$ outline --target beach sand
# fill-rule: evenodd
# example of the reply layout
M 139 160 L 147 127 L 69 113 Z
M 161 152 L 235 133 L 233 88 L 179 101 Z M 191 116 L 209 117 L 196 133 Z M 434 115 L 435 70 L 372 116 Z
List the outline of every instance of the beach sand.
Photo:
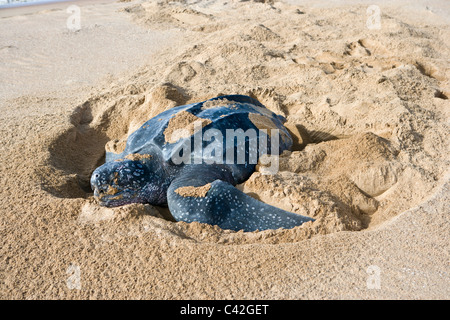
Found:
M 394 5 L 387 1 L 285 1 L 161 1 L 76 2 L 0 10 L 0 111 L 0 196 L 0 299 L 448 299 L 450 291 L 449 244 L 450 174 L 449 170 L 450 56 L 450 5 L 444 1 L 398 2 Z M 271 110 L 286 117 L 287 125 L 296 142 L 293 150 L 280 155 L 280 172 L 266 176 L 263 165 L 239 188 L 251 196 L 272 205 L 317 219 L 293 229 L 243 233 L 197 223 L 174 222 L 167 209 L 138 204 L 115 208 L 101 208 L 94 202 L 89 184 L 90 173 L 104 161 L 105 148 L 120 148 L 128 135 L 153 116 L 169 108 L 224 94 L 245 94 L 255 97 Z

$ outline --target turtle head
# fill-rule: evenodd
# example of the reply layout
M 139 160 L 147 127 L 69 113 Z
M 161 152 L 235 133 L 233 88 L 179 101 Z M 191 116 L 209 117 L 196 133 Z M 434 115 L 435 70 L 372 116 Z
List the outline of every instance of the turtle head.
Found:
M 132 203 L 148 203 L 156 205 L 164 204 L 166 200 L 165 173 L 160 161 L 149 155 L 132 154 L 127 156 L 123 159 L 108 162 L 99 167 L 93 172 L 90 180 L 92 189 L 94 190 L 94 196 L 102 206 L 111 207 L 115 207 Z

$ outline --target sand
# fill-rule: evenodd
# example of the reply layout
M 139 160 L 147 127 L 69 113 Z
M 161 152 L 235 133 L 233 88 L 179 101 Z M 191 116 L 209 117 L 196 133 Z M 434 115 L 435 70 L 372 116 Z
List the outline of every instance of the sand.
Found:
M 365 2 L 251 1 L 126 1 L 97 3 L 77 2 L 42 8 L 10 9 L 1 12 L 0 65 L 0 118 L 1 124 L 0 295 L 1 299 L 447 299 L 449 295 L 449 110 L 450 6 L 444 1 L 418 1 L 413 5 L 376 1 Z M 277 174 L 267 174 L 263 160 L 249 180 L 238 187 L 251 196 L 271 205 L 317 219 L 294 229 L 243 233 L 197 223 L 174 222 L 167 209 L 138 203 L 118 208 L 101 208 L 93 201 L 88 179 L 93 170 L 104 161 L 105 148 L 121 151 L 127 136 L 152 116 L 175 106 L 214 97 L 221 94 L 248 94 L 258 99 L 271 110 L 286 117 L 289 130 L 294 137 L 294 148 L 281 154 Z M 74 3 L 80 6 L 81 29 L 69 31 L 67 6 Z M 373 13 L 380 9 L 380 28 L 374 27 Z

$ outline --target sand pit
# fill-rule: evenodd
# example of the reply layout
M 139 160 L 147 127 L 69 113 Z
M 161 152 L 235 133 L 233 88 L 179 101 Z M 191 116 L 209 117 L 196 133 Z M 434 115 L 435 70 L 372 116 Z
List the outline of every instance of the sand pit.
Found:
M 446 6 L 397 8 L 381 3 L 381 29 L 367 28 L 367 6 L 347 4 L 330 9 L 321 5 L 274 2 L 209 1 L 195 4 L 183 2 L 132 1 L 82 7 L 90 24 L 101 18 L 98 29 L 123 26 L 122 42 L 116 47 L 124 59 L 96 78 L 75 68 L 77 81 L 65 84 L 61 91 L 48 73 L 41 84 L 27 85 L 45 64 L 45 55 L 29 63 L 38 70 L 18 66 L 22 78 L 15 76 L 1 99 L 3 132 L 1 157 L 2 211 L 0 220 L 2 233 L 0 295 L 4 298 L 202 298 L 445 298 L 449 295 L 448 255 L 449 79 L 449 25 L 439 19 Z M 317 219 L 294 229 L 243 233 L 202 224 L 175 222 L 166 208 L 137 204 L 116 208 L 101 208 L 93 201 L 89 181 L 92 171 L 104 161 L 105 149 L 121 151 L 127 136 L 150 118 L 174 106 L 214 97 L 223 94 L 246 94 L 256 98 L 274 112 L 284 116 L 296 143 L 293 149 L 280 155 L 280 171 L 272 176 L 264 174 L 264 164 L 239 188 L 249 195 L 274 206 Z M 95 41 L 104 31 L 86 27 L 77 32 L 79 40 L 71 32 L 60 36 L 89 47 L 98 60 L 103 59 Z M 22 19 L 37 24 L 48 18 L 64 19 L 64 12 L 56 11 L 1 19 L 13 27 Z M 382 273 L 381 288 L 374 290 L 367 285 L 368 268 L 375 265 Z M 74 264 L 80 270 L 80 288 L 69 287 L 67 269 Z M 143 39 L 132 51 L 124 33 Z M 416 21 L 413 15 L 423 11 L 435 17 Z M 56 57 L 55 70 L 63 67 L 65 59 Z M 5 45 L 0 53 L 10 56 L 12 48 Z M 167 39 L 156 48 L 151 40 Z M 2 66 L 4 72 L 11 72 L 11 66 Z

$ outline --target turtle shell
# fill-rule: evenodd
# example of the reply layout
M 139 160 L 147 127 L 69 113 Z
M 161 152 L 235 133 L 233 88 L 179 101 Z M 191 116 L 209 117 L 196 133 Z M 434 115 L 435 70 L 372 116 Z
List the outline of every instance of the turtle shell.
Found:
M 245 181 L 254 170 L 259 157 L 264 154 L 278 154 L 292 146 L 292 138 L 283 124 L 285 120 L 282 116 L 277 115 L 268 109 L 258 101 L 250 97 L 241 95 L 227 95 L 218 97 L 201 102 L 175 107 L 159 114 L 146 122 L 128 137 L 125 148 L 121 154 L 106 152 L 106 162 L 117 160 L 133 154 L 148 155 L 157 155 L 170 166 L 183 166 L 187 164 L 206 164 L 219 163 L 221 159 L 223 164 L 229 167 L 237 183 Z M 272 142 L 278 140 L 278 146 Z

